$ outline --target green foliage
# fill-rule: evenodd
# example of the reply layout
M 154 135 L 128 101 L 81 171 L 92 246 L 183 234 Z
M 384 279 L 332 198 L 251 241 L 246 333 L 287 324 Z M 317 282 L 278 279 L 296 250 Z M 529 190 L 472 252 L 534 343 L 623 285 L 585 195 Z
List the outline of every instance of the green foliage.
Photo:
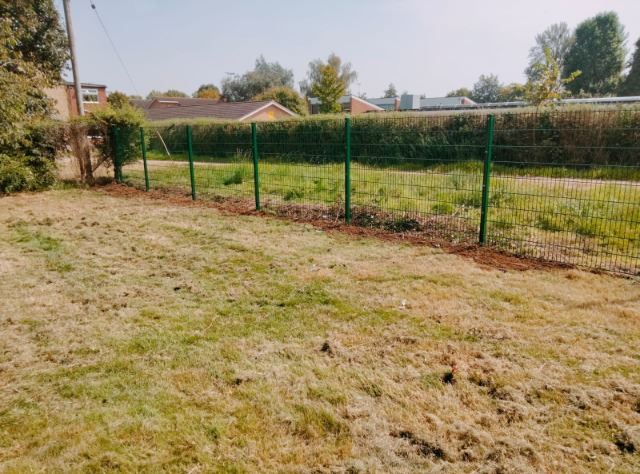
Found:
M 115 109 L 119 109 L 130 105 L 130 99 L 125 93 L 117 91 L 113 91 L 115 92 L 110 93 L 107 99 L 108 104 Z
M 640 95 L 640 38 L 636 43 L 636 49 L 630 62 L 630 69 L 629 73 L 622 84 L 620 90 L 620 95 L 627 96 L 635 96 Z
M 465 97 L 470 98 L 472 97 L 473 93 L 469 88 L 464 87 L 451 91 L 445 95 L 447 96 L 445 97 Z
M 43 189 L 52 185 L 55 181 L 55 168 L 54 161 L 45 157 L 35 156 L 11 156 L 0 153 L 0 194 L 5 194 L 24 191 L 33 191 Z
M 194 98 L 216 99 L 220 99 L 221 95 L 220 91 L 216 85 L 212 84 L 202 84 L 193 95 Z
M 546 30 L 535 37 L 535 45 L 530 49 L 529 56 L 529 64 L 525 71 L 529 81 L 535 81 L 539 79 L 538 73 L 539 69 L 536 65 L 543 63 L 547 60 L 546 56 L 545 49 L 549 49 L 551 56 L 561 71 L 563 71 L 566 57 L 575 40 L 575 36 L 566 23 L 563 22 L 550 25 Z
M 501 87 L 499 91 L 499 102 L 521 101 L 525 99 L 525 85 L 517 83 L 513 83 Z
M 173 97 L 184 98 L 189 97 L 187 93 L 174 89 L 170 89 L 164 92 L 156 90 L 153 90 L 147 95 L 146 99 L 151 99 L 161 97 Z
M 606 12 L 584 21 L 577 28 L 575 34 L 575 40 L 568 52 L 564 68 L 566 77 L 574 71 L 579 71 L 583 73 L 568 85 L 568 89 L 574 94 L 583 92 L 589 94 L 605 95 L 614 93 L 617 89 L 625 61 L 625 49 L 624 44 L 626 35 L 616 13 L 612 12 Z
M 398 93 L 396 88 L 394 84 L 390 83 L 388 87 L 384 92 L 384 93 L 383 97 L 388 98 L 394 98 L 398 96 Z
M 272 63 L 268 63 L 262 55 L 256 61 L 254 70 L 247 72 L 241 76 L 236 74 L 229 76 L 222 81 L 222 96 L 229 101 L 247 101 L 259 94 L 274 87 L 293 87 L 293 71 L 285 68 L 276 62 Z
M 488 75 L 481 75 L 473 87 L 472 93 L 470 98 L 479 103 L 485 103 L 498 102 L 500 99 L 500 93 L 501 85 L 497 76 L 493 74 Z
M 544 51 L 545 57 L 544 61 L 533 65 L 531 77 L 536 78 L 530 80 L 525 87 L 525 97 L 526 101 L 533 105 L 538 106 L 559 100 L 566 94 L 564 87 L 574 81 L 582 73 L 579 71 L 574 71 L 567 77 L 563 79 L 561 76 L 561 70 L 557 61 L 553 55 L 551 49 L 547 47 Z
M 281 86 L 271 88 L 253 97 L 253 100 L 261 101 L 266 100 L 273 100 L 284 106 L 290 110 L 300 115 L 307 115 L 307 103 L 295 90 L 289 87 Z
M 301 91 L 304 96 L 311 97 L 313 85 L 321 81 L 323 74 L 323 68 L 328 65 L 334 69 L 340 81 L 343 83 L 345 91 L 349 90 L 350 86 L 357 78 L 358 74 L 353 68 L 350 62 L 343 63 L 341 58 L 334 53 L 330 53 L 326 63 L 319 58 L 309 63 L 309 68 L 306 79 L 300 82 L 299 86 Z
M 320 111 L 323 113 L 334 113 L 342 111 L 338 100 L 345 94 L 346 90 L 345 85 L 338 75 L 336 69 L 329 64 L 325 64 L 320 71 L 320 76 L 317 81 L 313 83 L 311 91 L 314 96 L 320 100 Z
M 94 134 L 101 137 L 95 144 L 105 162 L 115 164 L 114 157 L 118 151 L 118 165 L 124 165 L 140 159 L 139 130 L 144 121 L 144 115 L 140 110 L 132 106 L 128 105 L 117 109 L 110 106 L 98 108 L 88 118 L 89 124 L 95 128 Z M 113 132 L 114 127 L 118 129 L 119 149 L 116 150 Z
M 48 83 L 52 84 L 60 79 L 60 73 L 68 58 L 66 35 L 61 25 L 59 16 L 52 0 L 22 1 L 13 1 L 3 0 L 0 4 L 0 17 L 3 23 L 8 24 L 12 38 L 11 57 L 36 66 L 39 73 Z
M 0 167 L 0 192 L 12 192 L 22 190 L 33 190 L 48 186 L 53 182 L 54 159 L 60 145 L 42 124 L 50 112 L 51 101 L 44 92 L 44 88 L 52 86 L 60 79 L 60 72 L 67 58 L 66 49 L 66 38 L 59 22 L 58 14 L 50 0 L 35 2 L 0 2 L 0 154 L 2 163 Z

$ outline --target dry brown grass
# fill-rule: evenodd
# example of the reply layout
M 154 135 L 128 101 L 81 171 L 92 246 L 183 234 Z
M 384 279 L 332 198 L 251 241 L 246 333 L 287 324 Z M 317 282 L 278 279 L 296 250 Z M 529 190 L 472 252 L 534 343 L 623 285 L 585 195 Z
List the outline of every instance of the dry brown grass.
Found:
M 213 209 L 115 197 L 88 191 L 69 190 L 2 198 L 0 210 L 0 470 L 5 471 L 343 472 L 633 472 L 640 470 L 640 287 L 635 281 L 571 270 L 500 271 L 431 248 L 323 232 L 312 226 L 259 217 L 225 215 Z

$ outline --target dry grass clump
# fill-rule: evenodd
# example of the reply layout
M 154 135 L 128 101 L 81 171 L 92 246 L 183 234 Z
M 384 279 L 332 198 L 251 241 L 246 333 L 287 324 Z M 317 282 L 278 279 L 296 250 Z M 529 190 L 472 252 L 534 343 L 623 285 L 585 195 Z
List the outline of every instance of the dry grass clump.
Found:
M 571 270 L 499 271 L 435 249 L 323 232 L 311 226 L 261 217 L 224 215 L 213 209 L 114 197 L 86 191 L 69 190 L 3 198 L 0 210 L 0 470 L 5 472 L 48 471 L 292 472 L 637 472 L 640 468 L 640 355 L 640 288 L 635 281 Z

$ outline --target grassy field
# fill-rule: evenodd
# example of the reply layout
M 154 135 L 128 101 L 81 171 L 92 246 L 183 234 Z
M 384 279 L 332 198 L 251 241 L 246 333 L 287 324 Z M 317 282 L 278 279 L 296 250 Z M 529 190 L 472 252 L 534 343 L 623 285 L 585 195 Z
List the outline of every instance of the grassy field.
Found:
M 500 271 L 434 248 L 359 238 L 265 217 L 228 215 L 202 205 L 174 204 L 146 198 L 126 198 L 93 191 L 63 190 L 1 199 L 0 214 L 0 472 L 426 472 L 636 472 L 640 471 L 640 285 L 631 280 L 570 270 Z
M 638 181 L 612 180 L 599 179 L 603 170 L 583 170 L 568 178 L 566 169 L 521 169 L 517 172 L 498 167 L 494 172 L 491 184 L 488 236 L 493 244 L 522 255 L 547 258 L 562 262 L 635 274 L 640 272 L 640 186 Z M 477 238 L 482 200 L 482 163 L 469 163 L 450 166 L 440 165 L 421 171 L 392 168 L 378 168 L 355 163 L 352 167 L 352 204 L 356 207 L 380 210 L 391 216 L 434 217 L 440 220 L 443 234 L 473 240 Z M 342 164 L 308 164 L 266 162 L 260 164 L 260 188 L 264 202 L 313 205 L 323 204 L 341 206 L 344 201 L 344 169 Z M 239 197 L 249 199 L 253 198 L 253 172 L 251 163 L 247 159 L 233 163 L 196 163 L 196 186 L 201 196 Z M 185 162 L 150 161 L 151 187 L 189 189 L 189 172 Z M 128 181 L 141 186 L 143 182 L 141 164 L 135 164 L 126 171 Z

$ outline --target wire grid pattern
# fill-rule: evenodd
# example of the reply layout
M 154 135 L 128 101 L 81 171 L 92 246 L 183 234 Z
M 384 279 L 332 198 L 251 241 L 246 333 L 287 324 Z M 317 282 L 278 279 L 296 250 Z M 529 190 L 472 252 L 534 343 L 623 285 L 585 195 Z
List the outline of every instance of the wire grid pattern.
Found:
M 352 129 L 352 158 L 351 179 L 353 214 L 356 222 L 376 221 L 388 228 L 398 230 L 422 229 L 435 236 L 448 238 L 456 242 L 477 240 L 482 198 L 482 169 L 487 137 L 485 117 L 469 115 L 450 122 L 450 117 L 392 116 L 373 120 L 367 117 L 353 119 Z
M 147 164 L 150 187 L 153 190 L 165 190 L 187 195 L 191 193 L 190 174 L 188 161 L 187 130 L 186 125 L 174 125 L 170 127 L 150 126 L 144 127 L 144 132 L 147 155 Z M 123 167 L 123 179 L 125 183 L 144 188 L 144 172 L 142 160 Z
M 488 214 L 488 237 L 491 244 L 518 254 L 558 262 L 628 274 L 640 274 L 640 115 L 639 111 L 622 113 L 610 110 L 579 114 L 575 112 L 536 113 L 498 116 L 496 123 L 493 168 Z
M 496 114 L 487 216 L 487 243 L 512 253 L 585 267 L 636 275 L 640 274 L 640 109 L 624 110 L 617 109 L 581 111 L 508 112 Z M 477 241 L 482 211 L 483 166 L 489 138 L 486 113 L 361 116 L 351 119 L 351 206 L 353 223 L 361 225 L 381 225 L 392 230 L 420 230 L 452 242 Z M 319 209 L 335 217 L 345 216 L 346 129 L 344 119 L 311 119 L 295 121 L 257 123 L 258 177 L 262 205 L 307 212 Z M 254 187 L 251 124 L 195 124 L 192 129 L 196 189 L 198 197 L 254 199 Z M 145 127 L 151 189 L 174 189 L 189 195 L 190 181 L 186 124 Z M 142 162 L 125 167 L 125 181 L 138 186 L 144 185 Z
M 202 197 L 215 198 L 249 199 L 253 197 L 254 190 L 253 173 L 253 163 L 251 145 L 251 126 L 248 122 L 243 124 L 193 125 L 192 130 L 192 142 L 195 173 L 195 185 L 198 195 Z
M 344 198 L 345 148 L 344 121 L 339 119 L 309 121 L 293 129 L 289 122 L 267 122 L 258 124 L 259 173 L 261 200 L 263 206 L 303 206 L 314 210 L 333 211 L 337 217 L 344 214 Z

